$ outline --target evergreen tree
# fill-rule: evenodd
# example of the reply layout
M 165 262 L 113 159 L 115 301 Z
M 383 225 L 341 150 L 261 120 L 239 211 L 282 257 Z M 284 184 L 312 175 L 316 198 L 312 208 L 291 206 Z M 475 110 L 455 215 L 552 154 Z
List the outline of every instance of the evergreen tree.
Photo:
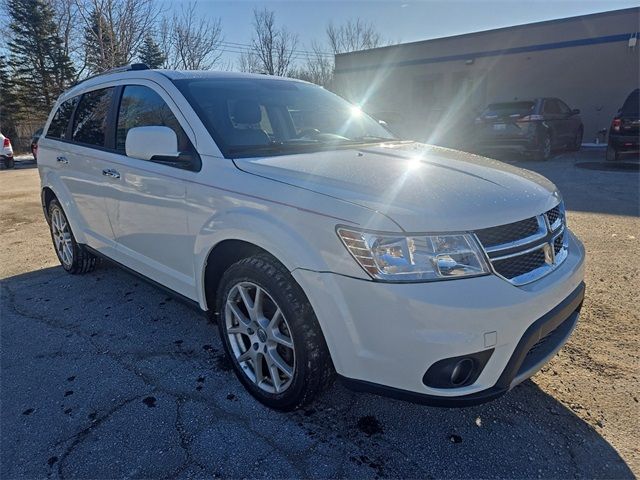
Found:
M 126 60 L 122 56 L 113 31 L 109 23 L 100 12 L 94 10 L 91 15 L 89 21 L 89 25 L 85 32 L 85 47 L 87 66 L 90 73 L 99 73 L 125 64 Z
M 150 68 L 162 68 L 166 60 L 166 57 L 160 49 L 159 45 L 155 41 L 151 35 L 147 34 L 144 39 L 143 43 L 138 51 L 138 55 L 140 62 L 145 63 Z
M 16 125 L 19 106 L 17 101 L 15 89 L 15 83 L 13 82 L 7 61 L 5 57 L 0 55 L 0 131 L 6 136 L 10 138 L 16 137 Z
M 38 112 L 48 113 L 58 97 L 72 82 L 75 74 L 73 65 L 64 51 L 63 44 L 53 20 L 55 14 L 49 2 L 42 0 L 5 0 L 10 21 L 11 38 L 8 43 L 10 54 L 10 63 L 16 87 L 17 100 L 22 107 Z

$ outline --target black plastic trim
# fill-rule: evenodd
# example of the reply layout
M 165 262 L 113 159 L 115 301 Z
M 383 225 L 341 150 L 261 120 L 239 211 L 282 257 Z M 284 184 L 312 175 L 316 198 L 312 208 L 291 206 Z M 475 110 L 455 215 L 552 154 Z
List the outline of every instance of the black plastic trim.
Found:
M 477 380 L 494 351 L 494 347 L 486 350 L 464 355 L 442 359 L 432 364 L 425 373 L 422 380 L 425 385 L 432 388 L 446 388 L 444 389 L 458 388 L 472 384 Z M 465 360 L 470 360 L 472 363 L 472 369 L 467 377 L 463 382 L 456 384 L 451 382 L 454 369 L 458 363 Z
M 203 311 L 198 302 L 175 291 L 130 268 L 85 244 L 82 244 L 83 247 L 92 254 L 100 258 L 117 266 L 131 274 L 162 290 L 170 295 L 174 298 L 192 308 L 203 313 L 207 313 L 207 311 Z
M 467 407 L 484 403 L 497 398 L 509 391 L 529 351 L 539 340 L 566 323 L 567 330 L 570 331 L 577 322 L 585 291 L 585 285 L 583 281 L 575 290 L 558 305 L 531 325 L 524 333 L 506 367 L 494 386 L 473 394 L 448 397 L 425 394 L 399 389 L 362 380 L 354 379 L 339 375 L 340 380 L 344 383 L 346 387 L 356 391 L 371 393 L 411 402 L 433 406 L 453 408 Z M 561 341 L 565 340 L 567 336 L 562 335 Z

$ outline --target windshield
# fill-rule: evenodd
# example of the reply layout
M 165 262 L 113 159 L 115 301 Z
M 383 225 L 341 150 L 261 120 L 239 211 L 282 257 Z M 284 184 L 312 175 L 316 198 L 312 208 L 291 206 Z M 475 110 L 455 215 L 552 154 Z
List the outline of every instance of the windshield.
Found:
M 393 134 L 352 104 L 320 87 L 311 84 L 281 79 L 256 78 L 211 79 L 181 79 L 174 82 L 192 106 L 226 157 L 230 158 L 286 154 L 335 148 L 346 148 L 361 144 L 395 140 Z

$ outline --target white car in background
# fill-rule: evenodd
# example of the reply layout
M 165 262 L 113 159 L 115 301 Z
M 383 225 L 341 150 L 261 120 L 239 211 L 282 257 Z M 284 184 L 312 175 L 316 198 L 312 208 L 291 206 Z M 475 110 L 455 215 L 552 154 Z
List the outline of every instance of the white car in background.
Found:
M 12 145 L 10 139 L 6 137 L 0 132 L 0 142 L 1 148 L 0 153 L 0 157 L 6 169 L 14 168 L 15 164 L 13 154 L 13 150 Z
M 463 406 L 487 401 L 503 394 L 539 370 L 566 342 L 577 322 L 584 294 L 584 247 L 566 226 L 564 204 L 556 187 L 540 175 L 479 156 L 398 139 L 357 108 L 324 89 L 304 82 L 261 75 L 153 70 L 137 65 L 83 81 L 60 97 L 39 140 L 38 164 L 42 188 L 42 202 L 57 255 L 66 271 L 77 274 L 92 271 L 98 257 L 106 257 L 168 289 L 217 318 L 222 342 L 240 381 L 258 400 L 277 409 L 293 409 L 308 402 L 329 385 L 336 374 L 353 388 L 436 405 Z

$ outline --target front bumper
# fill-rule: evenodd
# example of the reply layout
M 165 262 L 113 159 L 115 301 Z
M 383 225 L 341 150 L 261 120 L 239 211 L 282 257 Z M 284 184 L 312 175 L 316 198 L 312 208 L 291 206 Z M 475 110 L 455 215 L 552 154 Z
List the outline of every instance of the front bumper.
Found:
M 494 275 L 460 280 L 410 284 L 393 284 L 368 281 L 327 273 L 294 270 L 293 275 L 307 294 L 321 325 L 338 374 L 352 387 L 435 405 L 462 406 L 491 400 L 532 375 L 548 361 L 566 341 L 576 324 L 584 290 L 584 250 L 580 242 L 569 233 L 569 253 L 567 259 L 554 271 L 542 279 L 521 287 L 516 287 Z M 486 364 L 472 384 L 456 388 L 432 388 L 423 383 L 424 374 L 436 361 L 493 349 Z M 553 332 L 542 345 L 536 345 L 537 355 L 527 355 L 533 345 L 549 332 Z

